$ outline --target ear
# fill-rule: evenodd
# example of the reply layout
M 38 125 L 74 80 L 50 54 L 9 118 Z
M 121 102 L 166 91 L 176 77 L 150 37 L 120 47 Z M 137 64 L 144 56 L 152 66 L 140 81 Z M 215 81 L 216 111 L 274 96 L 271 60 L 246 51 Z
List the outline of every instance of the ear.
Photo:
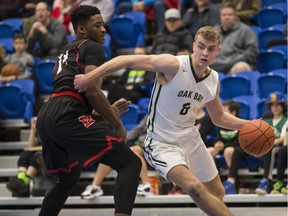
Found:
M 84 26 L 80 25 L 78 25 L 77 30 L 81 35 L 85 35 L 86 33 L 86 28 L 85 30 Z

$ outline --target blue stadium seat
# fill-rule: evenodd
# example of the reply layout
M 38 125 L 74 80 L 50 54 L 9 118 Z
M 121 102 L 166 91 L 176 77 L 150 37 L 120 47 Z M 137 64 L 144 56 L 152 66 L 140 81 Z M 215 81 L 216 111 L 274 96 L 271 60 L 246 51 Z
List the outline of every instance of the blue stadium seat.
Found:
M 51 93 L 52 92 L 53 84 L 53 79 L 52 72 L 56 62 L 55 60 L 50 60 L 46 59 L 48 60 L 44 60 L 37 64 L 36 69 L 36 74 L 38 81 L 39 85 L 39 89 L 40 95 L 47 95 Z
M 258 112 L 257 118 L 260 118 L 265 114 L 271 111 L 269 110 L 267 104 L 266 106 L 266 102 L 269 100 L 267 98 L 263 98 L 259 100 L 256 106 L 257 106 L 257 114 Z
M 15 52 L 15 50 L 13 46 L 14 40 L 12 37 L 10 38 L 0 38 L 0 42 L 1 46 L 5 49 L 6 54 L 11 54 Z
M 33 115 L 33 106 L 31 102 L 27 99 L 26 99 L 24 93 L 23 95 L 21 87 L 10 84 L 11 85 L 4 85 L 0 86 L 0 119 L 3 120 L 8 120 L 12 119 L 14 120 L 19 119 L 23 119 L 25 123 L 29 123 Z
M 262 74 L 258 79 L 259 98 L 268 98 L 269 93 L 277 91 L 281 92 L 284 94 L 285 94 L 286 86 L 286 79 L 284 76 L 277 74 L 268 73 L 266 74 Z
M 131 12 L 126 12 L 119 16 L 127 17 L 130 18 L 135 22 L 138 34 L 137 43 L 136 41 L 137 46 L 145 46 L 145 42 L 146 26 L 146 14 L 144 12 L 140 11 L 129 11 Z
M 0 23 L 0 29 L 1 35 L 0 33 L 0 38 L 13 38 L 14 34 L 14 32 L 13 28 L 9 25 L 2 23 Z
M 6 18 L 8 19 L 4 19 L 3 22 L 5 24 L 11 26 L 14 32 L 22 33 L 23 31 L 23 22 L 22 18 Z
M 251 89 L 251 84 L 250 80 L 246 77 L 242 76 L 238 76 L 235 74 L 231 74 L 233 75 L 228 75 L 224 78 L 222 80 L 220 86 L 221 84 L 220 96 L 223 100 L 230 99 L 231 99 L 234 97 L 242 95 L 250 95 L 252 94 Z
M 241 71 L 236 73 L 235 76 L 242 76 L 246 77 L 250 80 L 251 84 L 251 92 L 253 95 L 257 95 L 258 93 L 258 85 L 257 81 L 260 76 L 261 75 L 259 71 L 255 70 L 251 70 L 253 71 Z
M 263 51 L 267 49 L 267 42 L 271 40 L 280 39 L 284 39 L 284 36 L 283 31 L 277 30 L 279 29 L 273 29 L 275 28 L 271 27 L 267 29 L 263 29 L 258 35 L 259 44 L 259 48 L 262 52 Z
M 271 71 L 270 70 L 269 74 L 275 74 L 283 76 L 287 79 L 287 69 L 275 69 Z
M 273 25 L 277 24 L 281 24 L 285 23 L 285 14 L 283 10 L 279 8 L 275 7 L 275 8 L 270 6 L 269 7 L 263 8 L 258 12 L 257 18 L 258 24 L 262 29 L 267 28 Z
M 261 99 L 257 96 L 253 95 L 244 95 L 240 96 L 237 96 L 232 99 L 240 104 L 240 108 L 239 115 L 241 118 L 247 119 L 249 120 L 257 118 L 258 114 L 258 112 L 257 105 L 260 100 Z
M 140 99 L 139 100 L 137 103 L 137 104 L 139 108 L 139 120 L 141 120 L 146 114 L 147 116 L 149 104 L 150 103 L 150 99 L 149 97 L 145 97 Z
M 261 0 L 261 6 L 264 7 L 271 6 L 272 4 L 285 2 L 285 0 Z
M 68 34 L 66 37 L 68 43 L 70 43 L 77 38 L 76 37 L 75 35 Z
M 22 88 L 22 92 L 26 97 L 34 106 L 35 102 L 35 82 L 31 79 L 20 79 L 16 80 L 12 80 L 10 83 L 13 85 L 18 86 Z
M 139 108 L 136 104 L 132 104 L 129 106 L 129 110 L 125 113 L 123 113 L 120 117 L 127 131 L 129 131 L 138 125 L 139 119 Z
M 112 35 L 112 40 L 115 44 L 116 45 L 116 49 L 122 49 L 135 48 L 137 43 L 138 37 L 139 31 L 138 33 L 137 27 L 132 19 L 127 17 L 116 17 L 111 20 L 110 24 L 110 28 Z
M 262 73 L 267 73 L 275 69 L 281 69 L 286 68 L 286 61 L 285 57 L 286 57 L 284 53 L 280 51 L 276 51 L 268 50 L 267 51 L 263 51 L 258 54 L 257 59 L 257 69 Z
M 112 39 L 110 34 L 108 33 L 106 33 L 105 36 L 105 41 L 103 45 L 106 59 L 108 60 L 111 59 L 112 55 L 111 42 Z
M 273 51 L 279 51 L 284 53 L 287 59 L 287 45 L 273 45 L 275 46 L 271 46 L 269 49 Z

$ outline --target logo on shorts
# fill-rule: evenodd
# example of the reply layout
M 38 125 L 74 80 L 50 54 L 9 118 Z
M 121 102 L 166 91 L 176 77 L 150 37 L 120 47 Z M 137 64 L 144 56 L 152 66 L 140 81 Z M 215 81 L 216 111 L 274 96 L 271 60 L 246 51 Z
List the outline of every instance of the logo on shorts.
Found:
M 90 116 L 80 116 L 78 119 L 79 121 L 83 123 L 86 128 L 90 127 L 91 125 L 95 123 L 95 120 Z

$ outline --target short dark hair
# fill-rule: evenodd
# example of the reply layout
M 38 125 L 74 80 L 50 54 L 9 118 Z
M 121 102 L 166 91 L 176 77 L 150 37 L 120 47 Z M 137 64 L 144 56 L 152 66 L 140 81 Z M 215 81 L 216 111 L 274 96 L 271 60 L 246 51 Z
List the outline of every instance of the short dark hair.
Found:
M 225 100 L 222 105 L 227 107 L 231 113 L 232 112 L 235 111 L 236 115 L 237 116 L 238 116 L 240 109 L 240 104 L 237 102 L 231 99 L 227 99 L 229 100 Z
M 72 12 L 70 16 L 70 20 L 71 20 L 75 33 L 77 31 L 77 27 L 80 25 L 84 25 L 83 26 L 87 23 L 91 16 L 98 15 L 96 14 L 101 14 L 100 10 L 97 7 L 88 5 L 80 5 L 74 10 Z
M 226 8 L 230 8 L 234 10 L 235 11 L 236 11 L 236 7 L 234 3 L 232 2 L 227 2 L 223 4 L 222 3 L 221 9 Z
M 15 41 L 17 39 L 23 39 L 25 42 L 26 44 L 27 41 L 25 36 L 23 35 L 25 34 L 17 33 L 13 36 L 13 40 Z

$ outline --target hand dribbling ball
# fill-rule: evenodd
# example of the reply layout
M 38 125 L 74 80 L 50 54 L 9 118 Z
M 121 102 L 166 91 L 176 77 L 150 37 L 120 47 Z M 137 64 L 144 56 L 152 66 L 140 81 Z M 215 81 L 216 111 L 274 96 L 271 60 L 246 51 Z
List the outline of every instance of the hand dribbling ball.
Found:
M 275 135 L 274 130 L 268 123 L 263 120 L 259 119 L 255 119 L 257 120 L 252 120 L 247 123 L 240 128 L 239 134 L 238 138 L 240 146 L 244 151 L 250 155 L 257 157 L 259 157 L 265 154 L 270 151 L 273 147 L 273 146 L 275 139 Z

